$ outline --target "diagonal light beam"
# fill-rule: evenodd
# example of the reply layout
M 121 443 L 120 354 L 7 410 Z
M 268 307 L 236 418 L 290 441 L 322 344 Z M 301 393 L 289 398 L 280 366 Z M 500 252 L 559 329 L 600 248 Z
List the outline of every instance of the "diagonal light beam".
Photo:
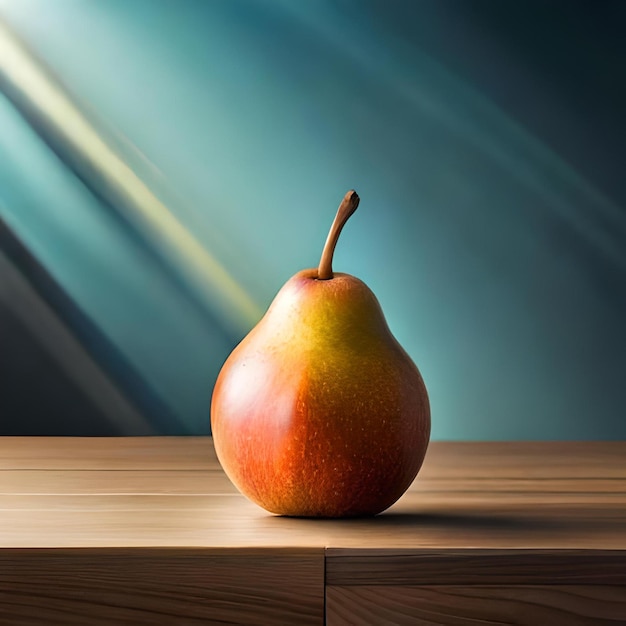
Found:
M 109 202 L 142 237 L 152 243 L 158 253 L 211 312 L 232 332 L 239 336 L 246 333 L 262 315 L 262 309 L 219 262 L 177 218 L 96 129 L 51 71 L 36 57 L 5 23 L 0 20 L 0 88 L 57 154 L 99 195 Z

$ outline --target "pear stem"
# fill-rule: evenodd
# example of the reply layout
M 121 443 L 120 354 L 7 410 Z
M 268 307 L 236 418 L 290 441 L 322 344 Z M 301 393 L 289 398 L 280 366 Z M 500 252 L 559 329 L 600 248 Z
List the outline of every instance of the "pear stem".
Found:
M 345 195 L 340 205 L 327 237 L 318 268 L 318 274 L 317 278 L 320 280 L 328 280 L 333 278 L 332 261 L 335 248 L 340 234 L 345 224 L 349 218 L 356 210 L 359 204 L 359 197 L 355 190 L 350 190 Z

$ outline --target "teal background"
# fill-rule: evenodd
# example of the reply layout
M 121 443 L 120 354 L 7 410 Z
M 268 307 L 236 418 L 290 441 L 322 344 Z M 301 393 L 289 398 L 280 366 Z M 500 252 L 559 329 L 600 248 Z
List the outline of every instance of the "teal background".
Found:
M 626 4 L 618 2 L 415 2 L 184 0 L 0 0 L 0 15 L 27 42 L 85 109 L 130 147 L 129 161 L 167 201 L 169 207 L 263 310 L 283 283 L 299 269 L 316 265 L 336 207 L 347 189 L 354 187 L 363 199 L 337 247 L 334 268 L 359 276 L 377 293 L 392 331 L 420 367 L 431 396 L 434 439 L 606 439 L 626 437 L 626 298 L 625 133 Z M 177 418 L 175 432 L 208 433 L 211 389 L 222 362 L 245 332 L 220 324 L 151 255 L 149 243 L 139 241 L 48 146 L 8 99 L 0 97 L 0 215 Z

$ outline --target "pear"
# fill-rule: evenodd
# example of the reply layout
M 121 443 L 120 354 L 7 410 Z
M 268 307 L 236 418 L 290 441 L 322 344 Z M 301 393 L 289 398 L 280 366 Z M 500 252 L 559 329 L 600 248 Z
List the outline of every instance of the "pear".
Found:
M 374 515 L 388 508 L 406 491 L 418 473 L 426 452 L 430 434 L 430 409 L 426 387 L 416 366 L 391 333 L 377 299 L 365 283 L 350 274 L 332 272 L 332 258 L 341 229 L 360 203 L 356 191 L 349 191 L 342 201 L 326 241 L 319 268 L 300 271 L 283 286 L 262 319 L 231 353 L 218 375 L 211 402 L 211 425 L 217 457 L 229 478 L 245 496 L 271 513 L 288 516 L 317 517 L 348 517 Z

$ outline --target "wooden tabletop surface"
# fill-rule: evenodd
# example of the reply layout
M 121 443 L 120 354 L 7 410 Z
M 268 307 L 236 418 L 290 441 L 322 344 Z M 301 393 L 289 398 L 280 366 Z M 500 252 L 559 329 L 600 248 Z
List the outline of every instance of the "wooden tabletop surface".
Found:
M 340 555 L 343 548 L 358 551 L 407 549 L 565 549 L 626 550 L 626 442 L 431 443 L 423 468 L 410 490 L 388 511 L 372 519 L 342 520 L 289 519 L 270 515 L 240 495 L 220 470 L 210 438 L 6 438 L 0 438 L 0 548 L 118 547 L 235 547 L 258 548 L 277 547 L 328 548 Z
M 346 520 L 291 519 L 272 516 L 240 496 L 221 471 L 209 438 L 129 438 L 113 439 L 0 438 L 0 623 L 21 626 L 62 626 L 247 624 L 282 625 L 418 624 L 442 626 L 483 623 L 565 626 L 590 626 L 626 624 L 626 443 L 431 443 L 424 466 L 413 486 L 395 506 L 375 518 Z

